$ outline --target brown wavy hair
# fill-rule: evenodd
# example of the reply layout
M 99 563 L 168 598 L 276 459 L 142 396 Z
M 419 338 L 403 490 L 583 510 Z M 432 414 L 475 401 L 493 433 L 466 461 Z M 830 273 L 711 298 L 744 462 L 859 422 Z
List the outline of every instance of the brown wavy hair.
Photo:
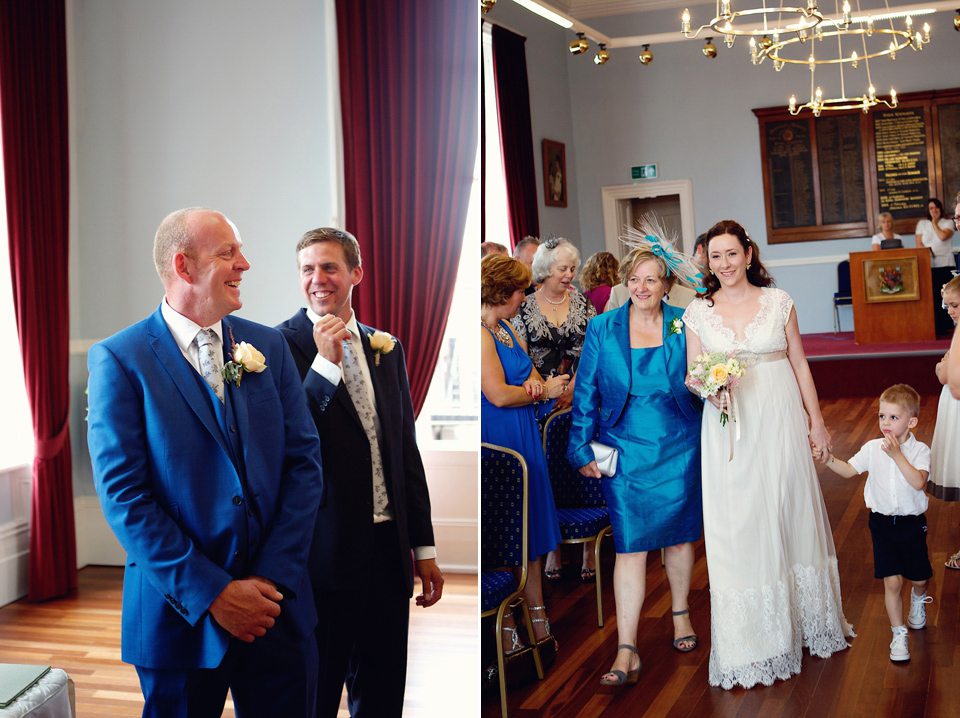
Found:
M 615 286 L 618 282 L 619 262 L 611 252 L 601 251 L 590 256 L 584 264 L 580 279 L 583 290 L 588 291 L 602 285 Z
M 529 286 L 532 276 L 531 270 L 518 260 L 498 254 L 491 254 L 483 258 L 481 262 L 481 304 L 489 306 L 496 306 L 506 303 L 517 290 L 524 289 Z
M 720 220 L 706 233 L 705 248 L 706 257 L 709 265 L 709 249 L 710 241 L 715 237 L 727 234 L 734 236 L 739 242 L 746 256 L 747 250 L 752 250 L 752 255 L 746 276 L 750 284 L 760 287 L 767 287 L 775 285 L 774 281 L 760 261 L 758 245 L 749 238 L 745 229 L 737 222 L 733 220 Z M 719 280 L 712 272 L 708 271 L 704 274 L 703 285 L 707 292 L 698 294 L 698 297 L 712 302 L 712 297 L 721 287 Z

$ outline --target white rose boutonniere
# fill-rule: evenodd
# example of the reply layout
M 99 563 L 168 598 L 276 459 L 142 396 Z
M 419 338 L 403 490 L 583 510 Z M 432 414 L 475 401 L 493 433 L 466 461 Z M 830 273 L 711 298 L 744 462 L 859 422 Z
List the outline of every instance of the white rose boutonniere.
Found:
M 379 366 L 381 354 L 387 354 L 392 351 L 397 341 L 388 333 L 381 331 L 376 331 L 372 334 L 368 335 L 370 342 L 371 349 L 375 352 L 375 364 Z
M 669 328 L 669 334 L 681 334 L 683 327 L 683 323 L 680 318 L 676 318 L 670 321 Z
M 245 342 L 236 343 L 233 338 L 232 329 L 229 329 L 232 348 L 232 360 L 226 363 L 221 372 L 226 382 L 233 381 L 239 387 L 244 371 L 256 373 L 260 373 L 266 369 L 265 356 L 252 345 Z

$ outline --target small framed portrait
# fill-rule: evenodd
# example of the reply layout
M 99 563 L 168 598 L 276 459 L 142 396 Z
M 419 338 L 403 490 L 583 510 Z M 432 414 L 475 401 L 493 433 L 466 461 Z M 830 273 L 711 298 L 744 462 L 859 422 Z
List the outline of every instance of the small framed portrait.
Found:
M 552 140 L 542 139 L 543 159 L 543 173 L 545 189 L 545 206 L 567 207 L 567 183 L 565 161 L 565 144 Z
M 920 296 L 917 261 L 917 257 L 903 257 L 889 260 L 868 260 L 863 263 L 865 298 L 867 302 L 881 302 L 918 300 Z

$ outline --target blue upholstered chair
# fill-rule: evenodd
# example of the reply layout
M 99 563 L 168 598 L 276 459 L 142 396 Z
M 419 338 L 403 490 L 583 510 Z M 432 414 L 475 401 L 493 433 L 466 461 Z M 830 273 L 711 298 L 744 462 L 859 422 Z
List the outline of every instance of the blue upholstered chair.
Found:
M 837 280 L 838 290 L 834 295 L 833 300 L 835 333 L 840 331 L 839 308 L 841 306 L 852 305 L 852 294 L 850 272 L 850 261 L 844 260 L 838 264 L 837 271 Z
M 544 428 L 543 440 L 548 469 L 559 521 L 562 543 L 579 544 L 595 540 L 596 589 L 598 625 L 603 627 L 600 551 L 603 537 L 613 534 L 600 479 L 585 477 L 570 465 L 566 457 L 571 421 L 570 408 L 550 416 Z
M 526 583 L 528 566 L 527 521 L 528 517 L 527 466 L 523 458 L 513 450 L 487 443 L 481 443 L 481 496 L 480 503 L 481 537 L 480 547 L 481 570 L 480 583 L 481 617 L 494 616 L 502 715 L 507 718 L 507 709 L 504 653 L 501 638 L 504 614 L 519 603 L 524 614 L 528 643 L 532 650 L 538 679 L 542 679 L 544 675 L 538 647 L 535 640 L 528 608 L 521 593 Z M 516 584 L 511 567 L 521 567 L 520 582 Z

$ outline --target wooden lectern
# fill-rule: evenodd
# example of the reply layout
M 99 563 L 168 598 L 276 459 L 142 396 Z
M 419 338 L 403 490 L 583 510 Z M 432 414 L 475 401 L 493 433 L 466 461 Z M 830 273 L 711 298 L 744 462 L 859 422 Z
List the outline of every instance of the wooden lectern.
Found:
M 934 301 L 940 302 L 940 297 L 933 298 L 930 251 L 926 248 L 906 248 L 900 249 L 850 253 L 850 265 L 854 323 L 854 336 L 856 344 L 868 344 L 936 340 Z

